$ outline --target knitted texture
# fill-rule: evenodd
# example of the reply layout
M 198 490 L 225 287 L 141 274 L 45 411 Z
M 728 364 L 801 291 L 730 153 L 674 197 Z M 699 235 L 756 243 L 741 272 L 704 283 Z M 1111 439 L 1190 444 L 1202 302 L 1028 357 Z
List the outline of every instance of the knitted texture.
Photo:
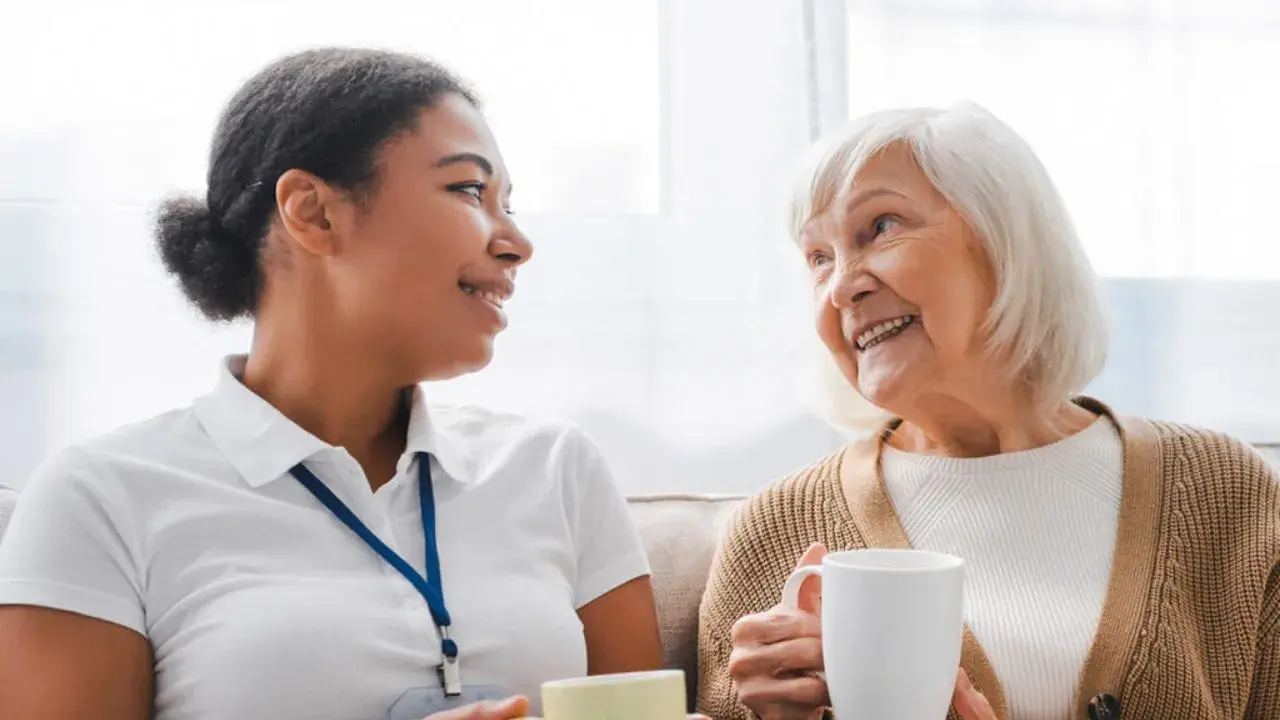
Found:
M 1224 435 L 1172 424 L 1116 418 L 1105 407 L 1087 400 L 1080 402 L 1108 416 L 1121 431 L 1125 444 L 1124 487 L 1110 584 L 1094 641 L 1078 682 L 1072 720 L 1087 720 L 1089 702 L 1103 692 L 1118 698 L 1124 720 L 1207 719 L 1280 720 L 1280 475 L 1252 449 Z M 781 480 L 746 502 L 731 524 L 716 559 L 700 611 L 698 709 L 716 720 L 754 719 L 739 702 L 728 671 L 731 627 L 740 617 L 772 608 L 798 558 L 812 542 L 824 542 L 831 550 L 908 546 L 879 477 L 879 439 L 853 445 Z M 971 632 L 966 631 L 961 663 L 1003 720 L 1010 720 L 998 678 Z

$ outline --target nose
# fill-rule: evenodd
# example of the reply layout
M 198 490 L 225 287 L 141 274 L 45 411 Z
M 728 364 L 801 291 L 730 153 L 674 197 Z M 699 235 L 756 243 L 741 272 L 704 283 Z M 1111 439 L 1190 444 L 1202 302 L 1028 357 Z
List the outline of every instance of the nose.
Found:
M 533 245 L 531 241 L 518 227 L 508 214 L 499 225 L 490 243 L 489 250 L 491 255 L 496 258 L 510 268 L 515 268 L 527 262 L 533 255 Z
M 831 303 L 838 308 L 847 308 L 857 304 L 870 295 L 879 287 L 879 282 L 873 275 L 865 270 L 860 263 L 846 261 L 840 263 L 837 269 L 832 274 L 828 282 L 828 291 Z

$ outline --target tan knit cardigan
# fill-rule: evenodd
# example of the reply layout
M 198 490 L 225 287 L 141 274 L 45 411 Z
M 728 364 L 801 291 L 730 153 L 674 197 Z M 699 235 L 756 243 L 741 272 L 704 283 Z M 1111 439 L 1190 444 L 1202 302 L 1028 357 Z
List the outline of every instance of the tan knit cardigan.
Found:
M 1111 579 L 1099 625 L 1079 681 L 1073 718 L 1088 720 L 1090 703 L 1104 694 L 1118 700 L 1123 720 L 1237 719 L 1280 720 L 1280 476 L 1254 450 L 1224 435 L 1171 424 L 1115 416 L 1098 402 L 1081 399 L 1080 404 L 1108 417 L 1119 428 L 1124 442 L 1123 488 Z M 741 617 L 773 607 L 798 558 L 811 543 L 821 541 L 832 549 L 909 546 L 878 473 L 883 434 L 854 444 L 782 480 L 747 502 L 732 522 L 717 557 L 701 607 L 699 639 L 699 710 L 717 720 L 755 718 L 739 701 L 728 671 L 731 626 Z M 961 663 L 1003 720 L 1009 720 L 1000 683 L 976 638 L 966 628 Z

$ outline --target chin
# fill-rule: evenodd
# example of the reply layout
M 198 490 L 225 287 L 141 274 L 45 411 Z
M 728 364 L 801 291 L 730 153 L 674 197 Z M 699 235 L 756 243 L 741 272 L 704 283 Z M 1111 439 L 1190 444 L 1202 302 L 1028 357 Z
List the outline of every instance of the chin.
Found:
M 859 376 L 854 384 L 859 394 L 869 402 L 881 409 L 894 415 L 901 416 L 900 409 L 909 404 L 923 380 L 918 374 L 906 369 L 886 372 L 881 371 Z
M 482 341 L 471 345 L 455 349 L 447 364 L 441 363 L 438 354 L 423 373 L 423 381 L 441 381 L 455 378 L 480 371 L 490 364 L 494 356 L 492 338 L 487 338 Z
M 459 358 L 457 375 L 476 373 L 485 368 L 492 362 L 494 354 L 492 339 L 486 339 L 470 352 Z

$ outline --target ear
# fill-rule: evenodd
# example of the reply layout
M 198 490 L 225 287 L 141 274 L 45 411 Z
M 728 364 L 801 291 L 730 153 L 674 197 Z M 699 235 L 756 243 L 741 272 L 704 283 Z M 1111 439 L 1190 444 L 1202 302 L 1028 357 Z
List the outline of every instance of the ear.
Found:
M 334 220 L 339 211 L 338 205 L 343 197 L 317 176 L 301 170 L 291 169 L 282 174 L 277 181 L 275 191 L 277 207 L 284 227 L 288 234 L 299 247 L 309 253 L 320 256 L 328 256 L 337 253 L 340 248 L 340 236 L 335 230 Z

